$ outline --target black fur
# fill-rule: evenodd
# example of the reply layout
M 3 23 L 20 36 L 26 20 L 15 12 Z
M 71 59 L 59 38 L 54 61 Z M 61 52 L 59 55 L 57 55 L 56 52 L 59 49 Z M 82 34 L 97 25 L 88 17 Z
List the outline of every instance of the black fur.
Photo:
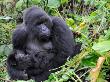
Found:
M 64 64 L 69 56 L 71 57 L 72 56 L 76 53 L 74 53 L 75 44 L 74 37 L 71 31 L 66 24 L 63 19 L 56 17 L 52 17 L 50 16 L 40 8 L 34 7 L 33 7 L 26 9 L 24 12 L 23 18 L 23 22 L 22 24 L 17 26 L 17 27 L 13 33 L 12 41 L 13 43 L 13 52 L 8 56 L 7 61 L 7 66 L 8 72 L 11 78 L 12 79 L 16 80 L 20 79 L 24 80 L 33 79 L 38 82 L 42 81 L 47 79 L 50 73 L 50 71 L 49 70 L 60 66 Z

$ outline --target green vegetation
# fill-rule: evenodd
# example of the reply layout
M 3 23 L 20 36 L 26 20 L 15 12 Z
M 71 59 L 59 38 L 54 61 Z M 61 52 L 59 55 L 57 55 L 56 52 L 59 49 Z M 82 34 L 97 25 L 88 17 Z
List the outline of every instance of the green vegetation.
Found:
M 58 68 L 51 70 L 55 70 L 60 69 L 60 70 L 54 73 L 53 72 L 45 82 L 109 82 L 110 76 L 110 0 L 62 0 L 0 0 L 0 82 L 5 82 L 3 81 L 9 82 L 13 82 L 11 81 L 10 81 L 6 71 L 6 58 L 12 49 L 11 40 L 12 31 L 15 27 L 15 25 L 21 21 L 22 21 L 22 10 L 33 5 L 36 5 L 43 8 L 43 9 L 51 15 L 58 16 L 59 16 L 65 20 L 67 24 L 77 36 L 76 39 L 77 42 L 82 42 L 82 46 L 81 50 L 82 50 L 80 54 L 78 54 L 71 59 L 68 58 L 66 64 Z M 15 81 L 18 82 L 23 82 L 21 81 Z M 28 81 L 32 82 L 32 80 Z

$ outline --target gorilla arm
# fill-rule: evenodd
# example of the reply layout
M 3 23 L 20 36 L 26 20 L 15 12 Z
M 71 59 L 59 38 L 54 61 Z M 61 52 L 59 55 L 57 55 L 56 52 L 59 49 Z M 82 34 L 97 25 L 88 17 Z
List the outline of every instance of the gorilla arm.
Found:
M 25 25 L 21 24 L 20 26 L 19 24 L 13 33 L 12 38 L 13 49 L 17 50 L 21 50 L 25 51 L 26 44 L 27 36 L 28 36 Z
M 22 59 L 21 57 L 22 57 L 26 54 L 24 52 L 25 46 L 27 35 L 25 30 L 23 26 L 24 25 L 19 25 L 19 27 L 18 25 L 16 29 L 13 33 L 12 39 L 13 45 L 13 50 L 11 54 L 10 53 L 7 59 L 7 66 L 8 72 L 12 80 L 13 78 L 15 80 L 20 79 L 24 80 L 28 79 L 28 77 L 24 70 L 20 70 L 19 71 L 19 67 L 20 69 L 22 68 L 20 67 L 19 66 L 17 60 Z
M 29 79 L 27 73 L 26 74 L 25 70 L 19 70 L 19 66 L 17 64 L 17 60 L 16 62 L 15 56 L 16 52 L 13 51 L 8 57 L 7 62 L 7 69 L 8 73 L 11 78 L 10 79 L 16 80 L 20 79 L 18 80 L 28 80 Z
M 52 29 L 52 35 L 53 33 L 52 37 L 52 41 L 57 53 L 56 52 L 57 55 L 55 59 L 55 63 L 56 61 L 58 65 L 59 63 L 59 66 L 63 64 L 64 64 L 68 57 L 74 55 L 73 50 L 73 48 L 75 44 L 72 32 L 71 31 L 64 21 L 65 20 L 63 20 L 60 18 L 56 17 L 52 17 L 53 26 Z

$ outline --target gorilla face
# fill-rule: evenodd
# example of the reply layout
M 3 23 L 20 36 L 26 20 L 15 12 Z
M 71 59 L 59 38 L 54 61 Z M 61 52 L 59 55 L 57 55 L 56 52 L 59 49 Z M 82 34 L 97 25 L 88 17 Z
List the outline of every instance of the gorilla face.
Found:
M 50 30 L 46 25 L 42 24 L 41 24 L 37 26 L 36 25 L 35 30 L 33 30 L 36 35 L 34 36 L 37 36 L 39 40 L 44 41 L 45 41 L 49 40 L 51 33 L 50 35 Z
M 34 9 L 29 10 L 31 9 L 28 10 L 28 8 L 24 14 L 24 19 L 23 19 L 25 22 L 25 24 L 27 28 L 28 31 L 29 29 L 29 33 L 30 32 L 36 37 L 37 37 L 42 40 L 42 39 L 45 40 L 46 40 L 50 37 L 51 33 L 50 35 L 52 24 L 53 26 L 51 18 L 42 10 L 41 9 L 38 13 L 37 11 L 40 9 L 38 8 Z M 28 17 L 28 21 L 27 19 Z M 31 15 L 32 14 L 34 15 Z

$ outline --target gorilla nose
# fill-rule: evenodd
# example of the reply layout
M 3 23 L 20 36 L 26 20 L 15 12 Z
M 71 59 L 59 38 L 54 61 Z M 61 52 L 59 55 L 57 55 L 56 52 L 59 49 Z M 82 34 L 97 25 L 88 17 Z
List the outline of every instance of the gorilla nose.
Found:
M 41 31 L 40 29 L 41 33 L 40 31 L 41 35 L 51 36 L 50 35 L 50 29 L 47 27 L 43 25 L 41 27 Z
M 43 35 L 43 33 L 40 37 L 40 40 L 44 41 L 48 41 L 50 37 L 50 35 Z

